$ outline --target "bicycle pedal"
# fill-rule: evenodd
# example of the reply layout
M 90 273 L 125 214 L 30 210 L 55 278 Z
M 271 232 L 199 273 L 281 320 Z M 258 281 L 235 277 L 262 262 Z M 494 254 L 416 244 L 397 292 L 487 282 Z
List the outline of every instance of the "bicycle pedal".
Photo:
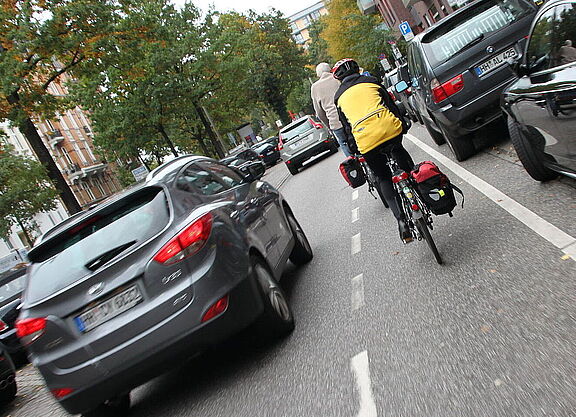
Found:
M 411 236 L 410 238 L 406 238 L 402 239 L 403 243 L 406 245 L 413 242 L 414 240 Z

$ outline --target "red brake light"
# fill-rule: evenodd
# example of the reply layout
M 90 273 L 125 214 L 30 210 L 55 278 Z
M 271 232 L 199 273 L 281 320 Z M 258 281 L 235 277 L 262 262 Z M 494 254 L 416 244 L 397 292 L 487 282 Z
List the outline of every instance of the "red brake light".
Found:
M 396 101 L 396 99 L 395 95 L 391 92 L 389 90 L 389 93 L 388 91 L 389 95 L 393 101 Z
M 317 129 L 322 129 L 324 126 L 320 123 L 315 122 L 314 120 L 310 119 L 310 123 Z
M 419 206 L 416 204 L 412 204 L 412 208 L 414 211 L 418 211 L 419 210 Z
M 407 173 L 404 171 L 399 174 L 392 177 L 392 182 L 395 183 L 399 183 L 400 181 L 408 179 L 408 173 Z
M 206 312 L 203 316 L 201 322 L 205 322 L 225 312 L 228 306 L 228 301 L 229 297 L 226 295 L 214 303 Z
M 2 320 L 0 320 L 0 332 L 2 332 L 8 328 L 8 327 L 4 321 Z
M 433 99 L 435 103 L 439 103 L 454 94 L 462 90 L 464 86 L 463 74 L 461 74 L 440 85 L 437 79 L 433 79 L 430 84 L 432 91 L 433 95 Z
M 213 218 L 211 214 L 207 213 L 188 226 L 176 236 L 169 241 L 153 258 L 157 262 L 166 265 L 173 264 L 197 253 L 205 244 L 210 234 L 212 225 Z
M 16 333 L 18 337 L 24 345 L 28 345 L 38 339 L 44 333 L 46 325 L 46 318 L 26 318 L 28 319 L 17 320 L 15 325 L 16 329 Z
M 282 137 L 283 136 L 279 135 L 278 145 L 277 148 L 279 151 L 283 149 L 283 146 Z
M 62 398 L 70 394 L 74 391 L 72 388 L 61 388 L 57 389 L 52 389 L 51 391 L 55 398 L 60 399 L 58 398 Z

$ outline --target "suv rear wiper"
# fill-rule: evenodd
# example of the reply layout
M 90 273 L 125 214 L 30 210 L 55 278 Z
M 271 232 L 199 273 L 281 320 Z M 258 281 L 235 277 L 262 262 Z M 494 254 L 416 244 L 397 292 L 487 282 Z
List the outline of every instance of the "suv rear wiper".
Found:
M 453 54 L 451 58 L 461 53 L 478 43 L 483 40 L 485 36 L 484 34 L 480 34 L 480 35 L 473 39 L 468 43 L 465 45 L 460 49 Z
M 138 241 L 134 240 L 109 250 L 103 253 L 97 257 L 91 260 L 85 264 L 85 267 L 90 270 L 93 271 L 97 270 L 100 266 L 104 264 L 129 247 L 135 244 Z

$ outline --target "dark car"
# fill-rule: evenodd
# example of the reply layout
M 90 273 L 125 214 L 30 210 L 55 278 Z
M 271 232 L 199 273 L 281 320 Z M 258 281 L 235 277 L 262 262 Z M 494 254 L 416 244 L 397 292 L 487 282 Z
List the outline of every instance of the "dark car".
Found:
M 404 64 L 387 73 L 384 77 L 384 83 L 387 89 L 392 96 L 400 110 L 413 121 L 420 121 L 419 116 L 413 104 L 411 87 L 409 87 L 401 91 L 397 91 L 395 87 L 400 81 L 410 82 L 410 77 L 407 64 Z
M 15 398 L 17 391 L 17 385 L 15 377 L 15 368 L 10 355 L 1 348 L 0 349 L 0 403 L 5 404 L 11 402 Z
M 245 159 L 240 156 L 240 154 L 234 156 L 230 156 L 222 159 L 219 161 L 230 167 L 232 167 L 241 171 L 244 173 L 247 173 L 249 167 L 256 163 L 261 164 L 264 170 L 266 169 L 266 166 L 259 156 L 254 150 L 250 149 L 250 153 L 242 152 L 242 155 L 247 157 L 251 159 Z
M 511 139 L 519 158 L 529 175 L 540 182 L 552 179 L 561 173 L 576 179 L 576 49 L 572 44 L 572 40 L 576 41 L 576 1 L 548 1 L 541 9 L 536 17 L 523 58 L 513 65 L 519 77 L 505 89 L 502 95 L 502 106 L 506 116 Z
M 19 363 L 26 363 L 26 354 L 16 334 L 15 322 L 19 313 L 19 308 L 21 301 L 21 295 L 24 289 L 26 276 L 26 267 L 22 266 L 4 272 L 0 274 L 0 345 Z
M 506 61 L 519 57 L 523 49 L 530 26 L 538 7 L 529 0 L 478 0 L 459 9 L 414 38 L 408 46 L 408 67 L 412 77 L 411 84 L 415 105 L 434 141 L 439 145 L 447 141 L 456 158 L 461 161 L 474 154 L 476 150 L 472 138 L 475 132 L 502 116 L 499 103 L 501 91 L 515 77 Z
M 301 166 L 310 159 L 326 152 L 333 153 L 338 152 L 338 148 L 334 139 L 329 129 L 321 124 L 314 116 L 305 116 L 292 122 L 281 129 L 279 133 L 279 146 L 281 157 L 284 161 L 290 173 L 294 175 L 298 173 Z
M 263 142 L 253 146 L 253 150 L 258 153 L 260 158 L 267 166 L 271 166 L 276 164 L 281 159 L 279 150 L 272 144 Z
M 288 203 L 274 187 L 258 179 L 263 175 L 262 162 L 254 163 L 245 174 L 212 159 L 196 156 L 184 156 L 173 160 L 149 173 L 146 181 L 49 232 L 29 253 L 28 280 L 17 325 L 18 334 L 52 393 L 68 412 L 96 415 L 129 407 L 130 390 L 203 350 L 232 336 L 256 321 L 257 334 L 265 338 L 287 335 L 295 328 L 292 312 L 278 283 L 288 259 L 298 266 L 312 260 L 312 250 Z

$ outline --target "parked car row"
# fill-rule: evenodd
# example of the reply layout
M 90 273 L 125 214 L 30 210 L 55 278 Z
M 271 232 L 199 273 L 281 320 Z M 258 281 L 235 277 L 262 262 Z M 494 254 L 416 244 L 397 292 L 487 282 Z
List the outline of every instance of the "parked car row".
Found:
M 53 395 L 68 412 L 87 416 L 106 415 L 111 412 L 124 415 L 130 405 L 129 390 L 251 325 L 250 331 L 263 340 L 287 335 L 294 329 L 294 317 L 279 283 L 288 260 L 301 266 L 313 259 L 312 249 L 289 204 L 273 186 L 260 180 L 264 172 L 263 162 L 249 162 L 242 171 L 206 157 L 188 155 L 174 159 L 149 173 L 146 181 L 93 208 L 63 222 L 44 234 L 28 254 L 30 262 L 20 315 L 16 323 L 17 333 Z
M 543 4 L 524 0 L 478 0 L 459 9 L 414 38 L 409 44 L 407 60 L 409 77 L 400 77 L 395 86 L 396 93 L 405 93 L 408 113 L 414 111 L 425 126 L 436 144 L 447 143 L 458 160 L 463 161 L 476 152 L 473 135 L 490 123 L 504 119 L 519 158 L 529 174 L 535 179 L 544 181 L 555 177 L 559 172 L 576 178 L 576 142 L 574 134 L 576 127 L 576 51 L 571 42 L 576 40 L 576 10 L 573 1 L 555 0 Z

